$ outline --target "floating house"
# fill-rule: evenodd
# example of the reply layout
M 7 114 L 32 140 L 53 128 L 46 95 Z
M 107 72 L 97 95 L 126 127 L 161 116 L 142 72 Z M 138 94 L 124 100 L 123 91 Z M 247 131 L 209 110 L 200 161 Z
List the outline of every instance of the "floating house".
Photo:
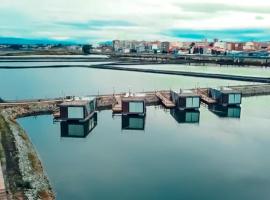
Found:
M 97 125 L 97 113 L 94 113 L 90 118 L 83 122 L 75 121 L 62 121 L 60 125 L 61 127 L 61 137 L 67 137 L 82 138 L 86 137 L 89 133 L 93 131 L 93 130 Z
M 240 118 L 241 116 L 241 107 L 239 106 L 227 106 L 227 107 L 219 105 L 211 105 L 210 107 L 209 105 L 209 110 L 215 114 L 216 115 L 220 117 L 236 118 Z
M 126 96 L 121 99 L 122 106 L 122 114 L 125 115 L 139 115 L 144 116 L 146 113 L 146 106 L 144 96 L 140 97 L 141 96 Z
M 84 121 L 91 117 L 95 112 L 96 108 L 96 99 L 94 98 L 87 98 L 89 99 L 67 101 L 59 105 L 60 109 L 60 118 L 58 118 L 62 121 L 69 121 L 67 120 L 74 121 Z
M 122 115 L 122 129 L 125 130 L 144 130 L 145 128 L 145 116 L 127 115 Z
M 175 103 L 176 107 L 177 108 L 181 110 L 198 110 L 200 107 L 200 96 L 194 92 L 190 90 L 180 90 L 180 93 L 179 93 L 175 91 L 171 91 L 171 97 L 173 102 Z
M 242 96 L 241 92 L 232 89 L 230 88 L 224 87 L 220 89 L 210 88 L 209 91 L 209 97 L 210 97 L 215 100 L 216 100 L 218 104 L 223 106 L 238 105 L 238 106 L 241 104 Z
M 178 123 L 199 123 L 200 119 L 200 111 L 198 110 L 182 110 L 176 109 L 172 109 L 171 108 L 170 113 L 173 117 Z

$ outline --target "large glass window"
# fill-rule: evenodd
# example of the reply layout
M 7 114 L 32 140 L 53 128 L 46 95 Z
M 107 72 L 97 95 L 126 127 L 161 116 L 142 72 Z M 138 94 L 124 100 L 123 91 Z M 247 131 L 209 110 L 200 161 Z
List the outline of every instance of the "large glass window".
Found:
M 92 101 L 89 103 L 90 107 L 90 112 L 93 112 L 95 109 L 95 105 L 94 101 Z
M 236 95 L 232 94 L 229 94 L 229 99 L 228 103 L 230 104 L 234 104 L 235 103 L 235 99 L 234 96 Z
M 84 117 L 84 111 L 83 107 L 68 107 L 68 118 L 73 119 L 83 119 Z
M 68 127 L 68 135 L 71 136 L 84 136 L 84 125 L 80 124 L 69 124 Z
M 199 97 L 190 97 L 186 98 L 186 107 L 189 108 L 198 108 L 200 104 L 200 100 Z
M 188 98 L 186 98 L 186 107 L 189 108 L 193 107 L 193 100 L 192 99 L 194 98 L 190 97 Z
M 135 128 L 139 129 L 143 128 L 144 124 L 144 119 L 142 118 L 129 118 L 129 128 L 132 128 L 137 129 Z
M 185 122 L 198 122 L 199 120 L 199 113 L 197 112 L 186 112 L 185 115 Z
M 198 108 L 200 104 L 200 100 L 199 97 L 194 97 L 193 100 L 193 107 L 197 108 L 197 106 Z
M 143 113 L 144 111 L 144 107 L 143 102 L 130 102 L 129 105 L 129 112 L 134 113 Z
M 240 104 L 241 102 L 241 94 L 229 94 L 229 99 L 228 103 L 231 104 Z
M 235 108 L 228 108 L 228 117 L 235 117 L 239 118 L 241 114 L 241 108 L 237 107 Z
M 241 95 L 239 94 L 235 94 L 235 103 L 240 104 L 241 102 Z

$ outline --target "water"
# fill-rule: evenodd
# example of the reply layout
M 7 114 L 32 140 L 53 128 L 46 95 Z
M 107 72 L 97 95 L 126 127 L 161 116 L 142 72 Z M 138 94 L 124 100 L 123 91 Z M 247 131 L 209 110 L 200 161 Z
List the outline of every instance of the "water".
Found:
M 165 70 L 184 71 L 188 71 L 197 72 L 208 73 L 227 74 L 234 75 L 251 76 L 266 77 L 270 77 L 270 68 L 268 67 L 253 67 L 255 66 L 248 67 L 228 66 L 222 66 L 222 67 L 215 65 L 207 65 L 203 66 L 201 65 L 197 66 L 191 65 L 185 65 L 169 64 L 171 65 L 166 64 L 162 65 L 145 65 L 139 66 L 140 68 L 153 69 Z M 127 65 L 124 67 L 137 67 L 135 66 Z
M 83 95 L 110 94 L 114 92 L 125 92 L 132 91 L 137 92 L 158 90 L 167 89 L 179 90 L 181 88 L 185 89 L 199 87 L 210 87 L 234 85 L 249 84 L 245 82 L 235 81 L 215 79 L 198 78 L 192 77 L 169 75 L 155 74 L 151 74 L 135 72 L 116 71 L 108 70 L 85 68 L 80 68 L 66 68 L 26 69 L 18 69 L 14 70 L 6 69 L 0 69 L 0 97 L 4 99 L 22 99 L 33 98 L 60 97 L 70 95 Z M 52 63 L 0 63 L 0 65 L 5 66 L 6 64 L 16 66 L 40 66 L 52 64 L 66 64 L 54 62 Z M 263 69 L 257 69 L 258 73 L 265 74 Z M 179 68 L 185 67 L 186 66 L 178 65 Z M 244 69 L 249 70 L 253 73 L 253 69 Z M 85 65 L 91 65 L 88 61 Z M 162 67 L 170 67 L 170 65 Z M 142 68 L 146 66 L 138 66 Z
M 270 193 L 270 160 L 268 155 L 270 144 L 270 117 L 269 106 L 270 96 L 247 98 L 243 99 L 241 110 L 223 111 L 209 111 L 206 107 L 202 107 L 199 113 L 182 113 L 175 115 L 173 111 L 165 110 L 159 107 L 148 107 L 146 119 L 123 119 L 119 116 L 113 118 L 111 111 L 103 111 L 98 113 L 97 122 L 90 134 L 81 135 L 76 132 L 75 137 L 69 137 L 65 134 L 61 134 L 61 128 L 59 123 L 53 123 L 52 116 L 44 116 L 24 118 L 18 120 L 29 135 L 31 140 L 36 148 L 59 200 L 100 200 L 115 199 L 122 200 L 131 199 L 152 200 L 175 199 L 240 200 L 269 199 Z M 248 84 L 244 82 L 177 76 L 163 75 L 81 68 L 51 69 L 40 69 L 0 70 L 0 96 L 7 99 L 52 97 L 66 95 L 77 95 L 118 92 L 131 90 L 136 91 L 163 89 L 191 88 L 197 86 L 214 86 L 240 84 Z M 257 69 L 256 73 L 264 75 L 264 69 Z M 252 75 L 254 70 L 242 68 L 248 71 Z M 80 129 L 73 126 L 74 130 Z
M 112 118 L 111 110 L 98 113 L 98 124 L 86 138 L 72 138 L 60 137 L 60 123 L 53 124 L 51 116 L 32 117 L 18 120 L 20 124 L 25 128 L 41 157 L 47 172 L 57 194 L 57 199 L 64 200 L 85 200 L 92 199 L 99 200 L 114 199 L 123 200 L 128 199 L 141 200 L 186 199 L 192 200 L 203 199 L 211 200 L 244 199 L 248 200 L 259 199 L 269 199 L 270 176 L 269 172 L 270 168 L 269 150 L 270 142 L 269 129 L 270 112 L 265 110 L 270 100 L 270 96 L 265 97 L 243 99 L 241 118 L 221 118 L 203 107 L 200 110 L 200 122 L 192 123 L 177 122 L 172 116 L 168 110 L 164 110 L 157 107 L 148 107 L 144 130 L 122 130 L 121 116 Z

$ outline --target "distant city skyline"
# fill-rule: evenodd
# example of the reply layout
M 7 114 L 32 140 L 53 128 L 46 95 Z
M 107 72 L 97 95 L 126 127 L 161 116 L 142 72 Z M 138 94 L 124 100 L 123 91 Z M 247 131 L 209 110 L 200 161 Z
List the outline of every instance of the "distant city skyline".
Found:
M 0 34 L 2 41 L 8 38 L 12 41 L 12 38 L 27 39 L 42 41 L 56 41 L 80 43 L 88 43 L 106 41 L 110 41 L 115 39 L 128 40 L 137 40 L 188 41 L 218 38 L 227 41 L 270 41 L 270 2 L 265 0 L 239 2 L 231 0 L 219 0 L 221 1 L 207 0 L 202 1 L 196 0 L 184 0 L 180 1 L 174 0 L 135 0 L 131 1 L 125 0 L 105 0 L 101 1 L 85 0 L 70 1 L 62 0 L 48 0 L 44 1 L 30 0 L 2 0 L 0 6 Z

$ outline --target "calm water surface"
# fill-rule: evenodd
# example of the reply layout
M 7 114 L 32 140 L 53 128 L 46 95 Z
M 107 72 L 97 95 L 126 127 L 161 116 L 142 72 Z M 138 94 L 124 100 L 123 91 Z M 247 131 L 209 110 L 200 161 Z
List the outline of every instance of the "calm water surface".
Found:
M 226 117 L 227 113 L 220 116 L 210 111 L 205 107 L 201 107 L 199 118 L 181 114 L 175 119 L 169 110 L 165 110 L 159 107 L 148 107 L 144 126 L 144 130 L 122 130 L 122 117 L 112 117 L 111 111 L 103 111 L 98 113 L 98 121 L 97 125 L 90 134 L 83 138 L 61 137 L 60 124 L 54 123 L 51 116 L 28 117 L 18 120 L 29 135 L 38 152 L 59 200 L 104 200 L 111 199 L 124 200 L 128 199 L 157 200 L 169 199 L 198 200 L 237 200 L 241 199 L 250 200 L 258 199 L 263 200 L 268 200 L 270 195 L 270 160 L 269 156 L 270 146 L 270 117 L 269 106 L 270 96 L 261 97 L 245 98 L 241 107 L 241 116 L 232 118 Z M 248 84 L 244 82 L 199 78 L 102 70 L 82 68 L 51 69 L 0 70 L 0 97 L 8 99 L 53 97 L 67 95 L 79 95 L 128 91 L 137 91 L 161 89 L 172 89 L 213 86 L 240 84 Z M 267 75 L 263 69 L 256 69 L 256 74 Z M 185 123 L 185 119 L 190 122 L 191 118 L 200 120 L 194 123 Z M 245 69 L 248 73 L 253 74 L 253 69 Z M 140 127 L 140 122 L 134 124 Z
M 6 69 L 0 69 L 0 97 L 7 99 L 45 98 L 46 97 L 58 97 L 68 95 L 92 95 L 117 92 L 128 92 L 129 90 L 139 92 L 166 89 L 173 89 L 178 90 L 181 88 L 210 87 L 245 84 L 245 82 L 225 80 L 200 78 L 182 76 L 155 74 L 150 74 L 134 72 L 117 71 L 86 68 L 47 68 L 45 69 L 18 69 L 14 70 Z M 34 65 L 39 66 L 47 65 L 49 63 L 22 63 L 8 63 L 9 65 L 18 66 L 30 66 Z M 257 68 L 258 73 L 265 75 L 265 69 Z M 163 67 L 167 69 L 172 66 L 168 65 Z M 178 65 L 179 68 L 187 68 L 184 66 Z M 249 70 L 252 74 L 254 69 L 244 69 Z M 5 65 L 5 63 L 0 63 L 0 65 Z M 135 66 L 138 67 L 146 67 L 144 66 Z M 92 63 L 85 63 L 88 65 Z
M 121 116 L 112 118 L 111 110 L 98 113 L 98 123 L 95 129 L 85 138 L 60 138 L 60 127 L 59 123 L 53 124 L 51 116 L 32 117 L 19 120 L 20 124 L 25 128 L 40 155 L 50 179 L 57 194 L 57 199 L 64 200 L 86 200 L 90 199 L 99 200 L 116 199 L 120 200 L 133 199 L 151 199 L 216 200 L 237 200 L 241 199 L 250 200 L 258 199 L 263 200 L 269 199 L 270 193 L 270 160 L 269 156 L 270 140 L 270 112 L 266 111 L 270 97 L 261 97 L 257 98 L 247 98 L 242 101 L 241 118 L 221 118 L 203 107 L 201 109 L 199 123 L 179 123 L 171 116 L 170 112 L 156 107 L 148 107 L 144 131 L 122 130 Z

